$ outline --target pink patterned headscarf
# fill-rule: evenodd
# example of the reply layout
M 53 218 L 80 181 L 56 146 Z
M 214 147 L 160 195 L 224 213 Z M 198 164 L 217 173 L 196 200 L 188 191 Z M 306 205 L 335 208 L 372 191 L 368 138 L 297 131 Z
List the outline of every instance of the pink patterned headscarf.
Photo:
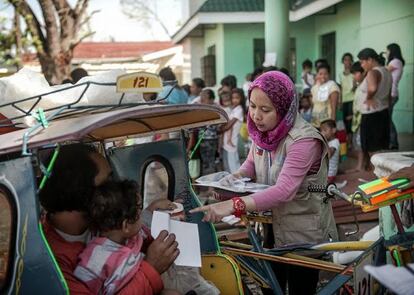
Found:
M 295 88 L 293 83 L 289 77 L 283 73 L 278 71 L 270 71 L 261 75 L 255 80 L 252 83 L 249 88 L 248 95 L 249 99 L 254 88 L 259 88 L 268 96 L 276 110 L 278 117 L 278 121 L 276 127 L 272 130 L 266 132 L 262 132 L 258 130 L 255 124 L 248 113 L 247 120 L 248 132 L 254 143 L 263 149 L 270 151 L 275 150 L 279 144 L 286 136 L 289 131 L 293 126 L 297 114 L 298 106 L 298 102 L 295 93 Z

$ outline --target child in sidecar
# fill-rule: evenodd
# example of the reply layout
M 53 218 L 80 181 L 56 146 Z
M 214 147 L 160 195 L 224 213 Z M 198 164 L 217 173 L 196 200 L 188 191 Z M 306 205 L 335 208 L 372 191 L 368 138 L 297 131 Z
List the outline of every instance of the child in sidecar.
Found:
M 79 257 L 80 261 L 74 272 L 76 277 L 87 284 L 94 294 L 116 294 L 135 275 L 145 257 L 144 251 L 152 240 L 148 227 L 142 224 L 149 221 L 142 221 L 142 217 L 149 214 L 141 214 L 142 200 L 137 188 L 137 184 L 133 181 L 124 180 L 119 182 L 109 181 L 96 189 L 89 206 L 89 216 L 91 220 L 91 228 L 100 234 L 91 240 Z M 177 267 L 172 265 L 162 276 L 165 288 L 178 288 L 182 295 L 192 290 L 198 294 L 219 294 L 218 290 L 203 279 L 199 274 L 199 270 L 188 267 Z M 151 213 L 157 209 L 171 209 L 174 205 L 170 200 L 155 200 L 147 209 L 147 213 Z M 170 237 L 166 241 L 171 244 L 175 244 L 173 258 L 178 256 L 177 242 Z M 156 239 L 162 239 L 167 237 L 166 231 Z M 148 290 L 145 294 L 152 291 Z

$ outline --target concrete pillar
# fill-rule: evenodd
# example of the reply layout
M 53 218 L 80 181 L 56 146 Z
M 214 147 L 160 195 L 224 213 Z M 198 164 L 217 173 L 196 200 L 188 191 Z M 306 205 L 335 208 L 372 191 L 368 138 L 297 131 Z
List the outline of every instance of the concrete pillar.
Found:
M 289 1 L 285 0 L 265 0 L 265 44 L 266 54 L 276 53 L 276 63 L 277 67 L 282 67 L 289 68 L 288 62 L 289 46 Z

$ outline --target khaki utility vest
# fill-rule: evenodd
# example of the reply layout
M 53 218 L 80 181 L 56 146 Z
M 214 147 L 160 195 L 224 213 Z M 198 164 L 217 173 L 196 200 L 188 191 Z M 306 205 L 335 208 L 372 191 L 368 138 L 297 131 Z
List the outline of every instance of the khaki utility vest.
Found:
M 319 171 L 315 174 L 306 176 L 297 193 L 291 201 L 282 204 L 272 209 L 273 221 L 273 230 L 276 247 L 290 244 L 301 243 L 317 243 L 327 241 L 330 239 L 337 240 L 337 232 L 332 209 L 330 202 L 326 203 L 323 202 L 324 194 L 308 192 L 308 185 L 327 185 L 328 159 L 328 152 L 327 144 L 322 135 L 313 127 L 309 124 L 298 114 L 296 117 L 295 123 L 284 140 L 279 144 L 272 163 L 269 152 L 261 149 L 253 143 L 253 156 L 255 165 L 256 181 L 263 184 L 274 185 L 283 166 L 287 154 L 287 150 L 292 144 L 298 140 L 306 138 L 315 138 L 321 141 L 323 145 L 323 152 Z

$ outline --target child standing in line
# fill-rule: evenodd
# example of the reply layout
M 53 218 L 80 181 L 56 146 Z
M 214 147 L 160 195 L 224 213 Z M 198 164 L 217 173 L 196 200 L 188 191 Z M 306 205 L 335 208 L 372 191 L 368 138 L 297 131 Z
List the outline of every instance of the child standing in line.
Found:
M 220 105 L 230 118 L 230 114 L 232 109 L 231 95 L 231 92 L 227 91 L 222 91 L 224 92 L 219 92 L 219 101 Z M 216 162 L 217 169 L 218 171 L 222 171 L 224 169 L 223 164 L 223 141 L 224 135 L 219 128 L 218 154 L 218 163 Z
M 332 80 L 330 80 L 330 67 L 326 64 L 321 64 L 317 69 L 317 83 L 311 88 L 312 96 L 312 123 L 315 127 L 319 128 L 321 122 L 330 119 L 336 121 L 336 117 L 337 107 L 339 101 L 340 95 L 340 90 L 337 84 Z
M 311 92 L 309 88 L 305 89 L 302 96 L 300 99 L 300 104 L 299 111 L 302 116 L 304 119 L 305 120 L 310 123 L 312 119 L 312 106 L 311 102 L 312 100 L 312 96 Z
M 205 175 L 217 172 L 216 171 L 215 162 L 216 155 L 218 151 L 218 133 L 217 126 L 207 126 L 203 133 L 199 132 L 199 139 L 202 133 L 203 138 L 200 144 L 201 166 L 201 175 Z M 201 100 L 201 104 L 214 105 L 215 96 L 213 91 L 210 89 L 205 89 L 200 93 Z
M 232 93 L 228 91 L 224 91 L 219 94 L 219 98 L 220 106 L 225 110 L 228 115 L 230 115 L 232 107 L 231 94 Z
M 320 130 L 321 132 L 328 142 L 329 169 L 328 172 L 328 183 L 333 183 L 338 172 L 339 160 L 340 144 L 339 140 L 335 137 L 336 131 L 336 122 L 331 119 L 322 122 L 320 126 Z
M 301 77 L 303 88 L 303 90 L 312 88 L 315 82 L 314 76 L 312 73 L 312 62 L 308 59 L 306 59 L 302 64 L 302 73 Z
M 352 133 L 351 129 L 352 123 L 352 117 L 354 93 L 353 92 L 354 86 L 354 82 L 353 77 L 351 72 L 351 68 L 353 61 L 353 57 L 351 53 L 345 53 L 342 57 L 342 62 L 344 66 L 344 70 L 340 73 L 339 78 L 339 82 L 341 86 L 342 101 L 342 105 L 343 117 L 348 138 L 348 144 L 352 138 Z
M 357 167 L 352 171 L 362 171 L 364 167 L 364 155 L 362 151 L 361 142 L 360 132 L 361 116 L 361 105 L 363 102 L 364 95 L 361 90 L 360 85 L 365 77 L 364 70 L 361 66 L 360 62 L 355 62 L 351 68 L 351 73 L 353 74 L 353 78 L 356 86 L 353 90 L 354 95 L 353 106 L 352 131 L 353 134 L 352 143 L 353 150 L 357 153 L 357 160 L 358 158 Z
M 220 129 L 224 133 L 223 140 L 223 162 L 224 170 L 233 173 L 239 169 L 240 165 L 240 161 L 238 151 L 238 140 L 241 127 L 245 119 L 246 110 L 245 97 L 243 90 L 239 88 L 235 88 L 237 89 L 233 89 L 231 97 L 232 109 L 229 117 L 230 121 Z

